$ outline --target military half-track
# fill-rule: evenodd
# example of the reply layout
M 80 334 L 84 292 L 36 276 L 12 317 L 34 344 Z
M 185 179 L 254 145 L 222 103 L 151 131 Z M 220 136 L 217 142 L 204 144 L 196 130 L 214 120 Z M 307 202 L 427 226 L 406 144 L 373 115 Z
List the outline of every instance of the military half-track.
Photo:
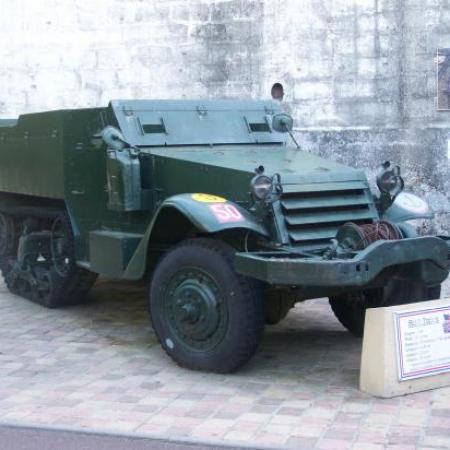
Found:
M 154 330 L 164 350 L 180 365 L 194 369 L 222 372 L 235 371 L 256 353 L 265 324 L 278 323 L 296 302 L 327 296 L 337 317 L 353 334 L 362 335 L 366 308 L 439 298 L 441 282 L 449 275 L 450 240 L 445 236 L 418 236 L 408 221 L 432 216 L 426 202 L 404 190 L 399 168 L 385 163 L 378 178 L 379 191 L 372 193 L 364 173 L 307 153 L 291 145 L 292 119 L 271 102 L 253 101 L 113 101 L 107 107 L 56 111 L 22 115 L 18 120 L 0 121 L 0 267 L 9 291 L 51 308 L 83 302 L 98 274 L 119 279 L 147 280 L 149 288 L 149 309 Z

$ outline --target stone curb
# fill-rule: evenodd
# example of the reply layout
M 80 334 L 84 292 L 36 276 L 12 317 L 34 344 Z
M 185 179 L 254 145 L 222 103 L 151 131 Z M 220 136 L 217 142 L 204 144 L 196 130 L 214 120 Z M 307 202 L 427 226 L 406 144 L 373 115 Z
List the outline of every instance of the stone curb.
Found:
M 64 432 L 85 435 L 90 435 L 110 437 L 127 438 L 138 440 L 147 440 L 162 444 L 169 443 L 180 446 L 184 445 L 188 446 L 194 450 L 197 448 L 200 450 L 206 446 L 219 450 L 279 450 L 286 447 L 280 446 L 281 447 L 254 445 L 256 446 L 242 446 L 236 443 L 231 442 L 225 445 L 222 441 L 206 439 L 202 441 L 188 438 L 182 439 L 173 438 L 159 434 L 151 435 L 137 432 L 135 433 L 115 432 L 111 430 L 88 429 L 74 426 L 52 426 L 27 422 L 22 422 L 8 421 L 4 422 L 0 421 L 0 428 L 8 428 L 32 430 L 39 430 L 51 432 Z M 307 450 L 298 448 L 296 450 Z

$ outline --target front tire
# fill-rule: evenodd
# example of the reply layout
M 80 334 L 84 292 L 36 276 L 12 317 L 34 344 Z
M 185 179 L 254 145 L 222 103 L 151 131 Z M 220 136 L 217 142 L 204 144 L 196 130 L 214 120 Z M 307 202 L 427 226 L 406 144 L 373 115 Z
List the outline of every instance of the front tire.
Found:
M 342 325 L 346 328 L 354 335 L 362 338 L 364 330 L 365 313 L 368 308 L 384 307 L 431 300 L 440 298 L 441 285 L 429 287 L 424 284 L 405 280 L 398 280 L 392 279 L 385 288 L 380 288 L 354 292 L 328 298 L 330 305 L 335 315 Z
M 221 241 L 205 238 L 198 238 L 185 241 L 166 253 L 156 268 L 151 281 L 149 307 L 154 330 L 164 350 L 179 365 L 190 369 L 224 373 L 232 372 L 242 366 L 255 354 L 262 336 L 264 320 L 261 283 L 240 275 L 234 271 L 234 249 Z

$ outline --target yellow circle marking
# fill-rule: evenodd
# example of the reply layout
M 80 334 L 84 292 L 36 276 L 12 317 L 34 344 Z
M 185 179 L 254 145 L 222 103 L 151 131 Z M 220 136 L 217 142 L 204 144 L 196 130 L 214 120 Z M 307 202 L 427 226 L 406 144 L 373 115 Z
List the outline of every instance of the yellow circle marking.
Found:
M 192 195 L 192 199 L 198 201 L 198 202 L 209 203 L 222 203 L 227 202 L 225 198 L 213 195 L 200 193 L 196 193 Z

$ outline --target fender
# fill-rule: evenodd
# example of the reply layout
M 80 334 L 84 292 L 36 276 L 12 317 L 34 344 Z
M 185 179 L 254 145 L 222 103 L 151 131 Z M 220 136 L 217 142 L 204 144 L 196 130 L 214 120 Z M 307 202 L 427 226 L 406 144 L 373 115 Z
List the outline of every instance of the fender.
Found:
M 245 209 L 238 205 L 223 198 L 207 194 L 180 194 L 168 198 L 159 206 L 142 239 L 132 257 L 124 273 L 123 278 L 130 279 L 139 279 L 144 276 L 147 262 L 148 248 L 151 243 L 152 237 L 155 230 L 158 226 L 158 220 L 166 210 L 170 208 L 174 209 L 180 213 L 201 233 L 215 233 L 226 230 L 236 229 L 247 230 L 268 238 L 269 233 L 265 226 L 257 221 L 254 216 Z
M 401 222 L 414 219 L 430 219 L 434 216 L 427 202 L 412 193 L 402 192 L 396 198 L 392 205 L 384 212 L 383 218 L 391 221 L 395 223 Z

